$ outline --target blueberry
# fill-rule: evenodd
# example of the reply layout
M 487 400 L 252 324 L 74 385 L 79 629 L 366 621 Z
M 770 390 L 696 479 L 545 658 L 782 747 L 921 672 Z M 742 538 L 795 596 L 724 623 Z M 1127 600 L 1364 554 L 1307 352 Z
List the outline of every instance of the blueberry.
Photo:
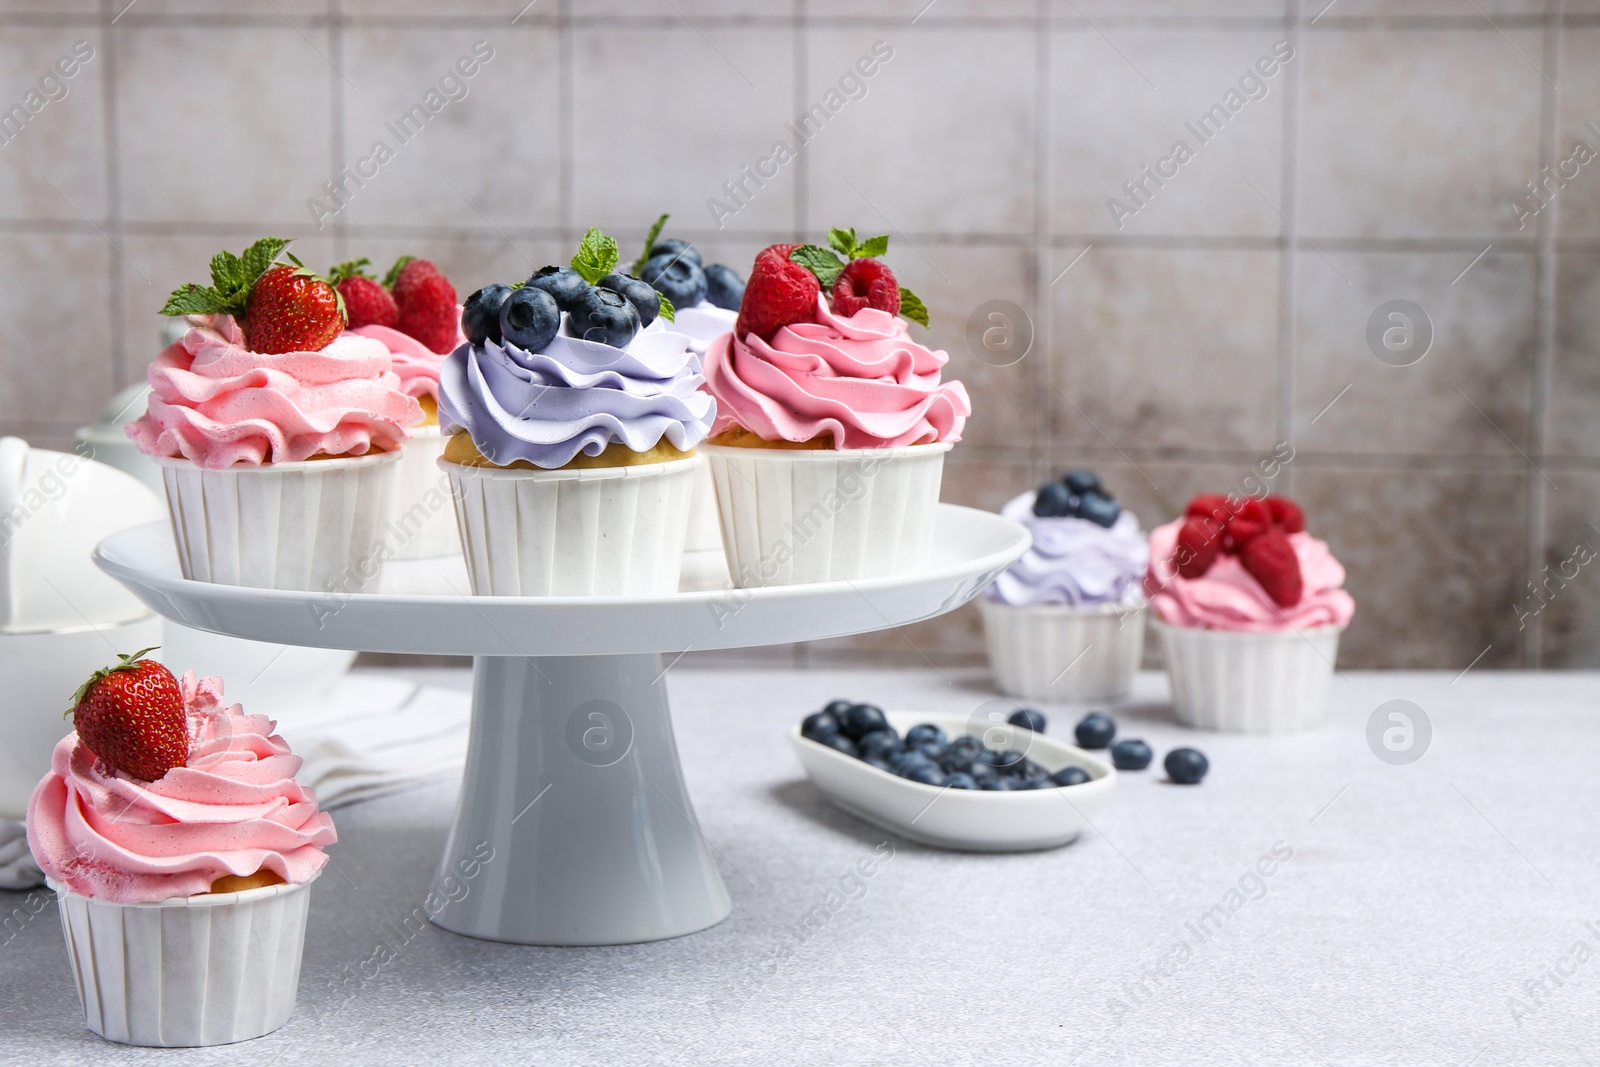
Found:
M 918 763 L 912 763 L 900 767 L 895 773 L 906 779 L 923 784 L 937 786 L 942 784 L 945 778 L 944 774 L 936 767 L 928 764 Z
M 1098 493 L 1092 493 L 1081 496 L 1077 513 L 1079 517 L 1103 527 L 1110 528 L 1115 524 L 1121 513 L 1121 508 L 1115 500 Z
M 893 773 L 890 764 L 882 759 L 872 758 L 867 758 L 862 761 L 873 767 L 887 773 Z
M 823 710 L 834 717 L 837 720 L 841 721 L 853 702 L 841 699 L 837 699 L 828 703 Z
M 1020 765 L 1019 776 L 1029 780 L 1043 780 L 1048 778 L 1049 774 L 1042 766 L 1031 760 L 1024 759 Z
M 524 286 L 509 294 L 501 306 L 499 332 L 505 342 L 528 352 L 541 352 L 556 335 L 561 323 L 560 311 L 553 297 L 545 290 Z
M 702 268 L 707 280 L 706 299 L 716 306 L 723 309 L 737 311 L 741 304 L 745 286 L 744 280 L 732 269 L 723 264 L 717 263 Z
M 892 729 L 876 730 L 863 735 L 857 742 L 857 747 L 863 759 L 885 759 L 893 751 L 899 747 L 899 738 L 896 732 Z
M 488 339 L 498 343 L 502 340 L 500 317 L 502 305 L 513 292 L 509 286 L 501 284 L 491 284 L 472 293 L 464 303 L 461 322 L 462 330 L 470 343 L 481 346 Z
M 540 269 L 528 278 L 525 285 L 545 290 L 554 298 L 560 310 L 570 312 L 589 287 L 583 277 L 569 267 L 549 265 Z
M 834 734 L 821 739 L 820 743 L 844 754 L 853 757 L 857 757 L 857 749 L 852 741 L 838 734 Z
M 652 255 L 641 271 L 641 278 L 669 299 L 676 308 L 687 308 L 695 306 L 707 295 L 707 279 L 697 262 L 672 254 Z
M 1081 496 L 1102 491 L 1100 479 L 1094 472 L 1081 469 L 1069 470 L 1062 478 L 1061 482 L 1067 489 L 1075 495 Z
M 1003 762 L 1007 754 L 999 750 L 984 748 L 975 755 L 975 763 L 981 762 L 995 769 L 1002 770 L 1006 766 Z
M 570 334 L 588 341 L 623 349 L 640 330 L 639 317 L 632 304 L 622 295 L 609 289 L 590 287 L 569 311 L 567 330 Z
M 1044 733 L 1046 729 L 1046 720 L 1043 714 L 1033 708 L 1019 708 L 1008 717 L 1007 722 L 1011 725 L 1023 728 L 1036 733 Z
M 941 765 L 949 769 L 967 770 L 977 761 L 984 750 L 977 738 L 963 737 L 950 742 L 944 749 L 940 759 Z
M 1092 780 L 1090 775 L 1080 767 L 1074 766 L 1068 766 L 1050 776 L 1050 782 L 1059 787 L 1066 787 L 1083 784 Z
M 701 254 L 690 243 L 676 239 L 659 240 L 649 252 L 650 259 L 658 256 L 679 257 L 698 266 L 703 266 Z
M 1033 514 L 1038 517 L 1063 517 L 1069 513 L 1072 496 L 1063 484 L 1056 482 L 1052 482 L 1039 487 L 1033 507 Z
M 918 744 L 905 746 L 910 750 L 921 754 L 931 762 L 938 764 L 944 754 L 944 747 L 934 742 L 924 741 Z
M 807 716 L 802 722 L 801 729 L 801 735 L 806 738 L 821 743 L 827 738 L 839 734 L 839 724 L 837 718 L 829 711 L 824 710 Z
M 1126 739 L 1115 743 L 1111 748 L 1112 762 L 1117 770 L 1136 771 L 1147 769 L 1153 758 L 1153 753 L 1149 745 L 1139 739 Z
M 905 736 L 905 740 L 908 745 L 918 745 L 925 741 L 931 741 L 943 747 L 946 742 L 945 732 L 935 724 L 923 723 L 914 726 L 908 730 Z
M 623 273 L 612 273 L 601 278 L 595 283 L 599 287 L 609 289 L 622 295 L 633 305 L 638 315 L 641 327 L 649 326 L 658 316 L 660 308 L 660 296 L 651 286 L 639 279 Z
M 1000 777 L 998 772 L 990 765 L 981 761 L 975 760 L 964 770 L 980 783 Z
M 937 765 L 924 754 L 919 751 L 910 749 L 904 749 L 897 752 L 887 759 L 894 773 L 900 774 L 906 769 L 913 766 L 925 766 L 938 771 Z
M 959 772 L 947 774 L 941 784 L 948 788 L 972 790 L 978 788 L 978 783 L 971 775 Z
M 991 762 L 994 767 L 1003 774 L 1014 777 L 1019 777 L 1023 775 L 1025 766 L 1028 762 L 1024 753 L 1016 750 L 1007 750 L 1000 753 Z
M 1209 766 L 1207 758 L 1197 750 L 1185 747 L 1172 750 L 1165 757 L 1164 766 L 1169 778 L 1174 782 L 1180 784 L 1198 784 L 1208 772 Z
M 1079 746 L 1086 749 L 1104 749 L 1110 745 L 1116 733 L 1116 727 L 1113 721 L 1100 713 L 1091 713 L 1083 718 L 1075 727 L 1075 736 Z
M 859 703 L 849 705 L 840 719 L 841 730 L 844 735 L 853 739 L 858 739 L 868 733 L 875 731 L 888 729 L 889 725 L 881 708 L 870 704 Z
M 986 778 L 980 778 L 978 781 L 980 790 L 993 791 L 1011 791 L 1014 787 L 1011 780 L 997 776 Z

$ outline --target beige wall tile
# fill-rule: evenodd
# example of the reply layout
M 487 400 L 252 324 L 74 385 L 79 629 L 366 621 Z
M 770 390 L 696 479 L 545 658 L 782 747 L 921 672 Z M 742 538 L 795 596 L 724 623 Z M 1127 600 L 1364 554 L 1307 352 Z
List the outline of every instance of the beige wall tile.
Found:
M 1592 62 L 1600 43 L 1600 26 L 1570 26 L 1563 29 L 1560 80 L 1562 92 L 1557 97 L 1558 115 L 1554 158 L 1540 159 L 1536 171 L 1547 165 L 1562 185 L 1549 184 L 1542 199 L 1531 198 L 1521 184 L 1528 181 L 1543 183 L 1542 175 L 1533 172 L 1520 177 L 1516 188 L 1507 190 L 1507 216 L 1524 221 L 1523 235 L 1534 233 L 1538 220 L 1546 211 L 1540 200 L 1549 200 L 1552 188 L 1559 235 L 1564 238 L 1600 236 L 1600 136 L 1589 124 L 1600 128 L 1600 66 Z M 1588 148 L 1591 159 L 1583 164 L 1573 150 L 1580 140 Z
M 1515 220 L 1504 204 L 1505 196 L 1538 171 L 1538 114 L 1544 79 L 1527 61 L 1540 59 L 1541 31 L 1513 29 L 1500 34 L 1486 23 L 1482 29 L 1384 32 L 1319 29 L 1303 37 L 1304 89 L 1299 162 L 1298 227 L 1309 236 L 1393 237 L 1506 236 L 1516 232 Z
M 1053 0 L 1052 9 L 1057 20 L 1114 18 L 1119 17 L 1151 18 L 1155 17 L 1262 18 L 1283 17 L 1285 5 L 1281 0 Z
M 1535 265 L 1531 254 L 1491 252 L 1468 269 L 1472 253 L 1328 254 L 1332 269 L 1313 252 L 1302 257 L 1296 306 L 1295 443 L 1316 452 L 1515 455 L 1515 448 L 1528 449 L 1536 330 Z M 1426 355 L 1411 366 L 1397 367 L 1378 360 L 1367 342 L 1368 323 L 1381 305 L 1401 298 L 1424 308 L 1433 336 Z M 1429 330 L 1424 323 L 1413 336 L 1413 345 Z M 1401 362 L 1416 352 L 1392 355 Z
M 1050 139 L 1052 225 L 1059 231 L 1090 233 L 1275 236 L 1281 231 L 1283 111 L 1293 67 L 1300 62 L 1281 28 L 1237 30 L 1120 30 L 1105 35 L 1088 28 L 1052 34 Z M 1200 123 L 1213 105 L 1223 106 L 1223 125 Z M 1286 65 L 1272 53 L 1279 41 L 1290 58 Z M 1256 61 L 1275 73 L 1262 79 Z M 1129 193 L 1126 181 L 1143 187 Z
M 1600 455 L 1600 341 L 1600 257 L 1592 253 L 1573 253 L 1556 257 L 1557 289 L 1555 343 L 1549 404 L 1547 452 L 1588 456 Z
M 1049 386 L 1055 438 L 1065 445 L 1122 448 L 1265 449 L 1273 443 L 1276 423 L 1278 253 L 1265 251 L 1094 249 L 1053 286 L 1053 374 Z M 1056 250 L 1055 257 L 1065 267 L 1077 250 Z
M 96 25 L 43 27 L 19 26 L 0 29 L 0 112 L 20 106 L 26 113 L 30 93 L 39 109 L 17 130 L 9 123 L 3 136 L 11 138 L 0 147 L 0 214 L 14 219 L 79 221 L 81 216 L 100 221 L 108 215 L 104 88 L 108 61 L 102 33 Z M 76 73 L 70 78 L 61 78 L 58 63 L 63 62 Z M 88 61 L 79 60 L 80 44 L 91 50 Z
M 86 292 L 103 293 L 108 285 L 112 248 L 100 236 L 59 234 L 27 236 L 0 234 L 0 275 L 7 283 L 0 287 L 0 370 L 7 385 L 0 392 L 0 420 L 73 427 L 90 420 L 113 393 L 109 301 L 83 298 Z M 60 343 L 40 344 L 45 338 L 60 338 Z
M 1531 578 L 1538 589 L 1517 585 L 1514 609 L 1508 607 L 1520 625 L 1539 625 L 1544 667 L 1600 669 L 1600 555 L 1600 476 L 1593 472 L 1561 471 L 1551 474 L 1561 491 L 1545 494 L 1545 541 L 1543 565 L 1549 569 Z

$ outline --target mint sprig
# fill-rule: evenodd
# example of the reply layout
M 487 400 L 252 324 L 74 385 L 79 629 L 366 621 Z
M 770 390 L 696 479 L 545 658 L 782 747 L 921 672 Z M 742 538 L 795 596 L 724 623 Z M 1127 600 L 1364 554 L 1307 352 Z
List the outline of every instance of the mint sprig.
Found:
M 649 258 L 651 251 L 670 216 L 664 212 L 654 223 L 648 231 L 641 254 L 631 265 L 629 273 L 634 277 L 638 277 Z
M 162 309 L 162 314 L 172 316 L 199 314 L 227 314 L 238 318 L 244 315 L 251 290 L 257 280 L 270 269 L 289 244 L 289 239 L 266 237 L 255 242 L 239 256 L 223 250 L 213 257 L 210 264 L 211 287 L 188 283 L 173 291 Z
M 928 310 L 923 302 L 916 294 L 902 286 L 899 290 L 901 302 L 900 315 L 908 320 L 916 322 L 926 328 L 930 325 Z
M 834 252 L 816 245 L 806 244 L 792 250 L 789 259 L 812 272 L 817 277 L 822 289 L 830 289 L 846 265 Z
M 665 294 L 660 293 L 659 290 L 657 292 L 660 304 L 660 308 L 658 313 L 661 317 L 670 322 L 675 322 L 675 307 Z
M 571 260 L 571 267 L 591 286 L 596 284 L 600 279 L 614 270 L 619 260 L 619 247 L 617 242 L 597 228 L 590 228 L 583 237 L 578 251 Z

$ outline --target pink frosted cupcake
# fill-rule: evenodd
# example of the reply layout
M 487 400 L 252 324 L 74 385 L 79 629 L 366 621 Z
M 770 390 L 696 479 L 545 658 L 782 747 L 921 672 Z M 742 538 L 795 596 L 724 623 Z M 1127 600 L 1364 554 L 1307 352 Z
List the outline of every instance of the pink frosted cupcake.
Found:
M 50 770 L 34 791 L 27 813 L 28 844 L 58 897 L 62 923 L 89 1029 L 123 1043 L 169 1047 L 221 1044 L 261 1036 L 283 1026 L 294 1009 L 311 885 L 328 861 L 323 849 L 337 841 L 332 819 L 318 809 L 315 794 L 294 780 L 301 763 L 266 718 L 223 703 L 221 680 L 185 674 L 180 684 L 163 665 L 134 656 L 92 678 L 81 691 L 74 712 L 75 731 L 56 745 Z
M 192 329 L 155 359 L 146 374 L 153 390 L 146 413 L 126 429 L 139 448 L 162 466 L 184 577 L 223 584 L 352 593 L 375 581 L 383 561 L 381 530 L 402 445 L 423 413 L 417 401 L 401 390 L 387 346 L 343 331 L 345 311 L 336 291 L 302 267 L 274 263 L 286 242 L 266 238 L 237 258 L 223 252 L 213 263 L 213 287 L 183 286 L 170 297 L 164 313 L 188 316 Z
M 887 246 L 886 236 L 856 244 L 854 232 L 833 231 L 834 252 L 815 246 L 776 245 L 757 256 L 734 331 L 713 341 L 705 357 L 706 388 L 717 401 L 717 417 L 708 446 L 730 572 L 739 587 L 866 578 L 908 573 L 923 566 L 930 550 L 944 455 L 959 438 L 972 406 L 961 383 L 940 381 L 948 355 L 912 340 L 903 313 L 927 324 L 920 300 L 899 287 L 878 256 Z
M 1304 512 L 1287 498 L 1269 497 L 1263 501 L 1203 495 L 1192 500 L 1183 518 L 1152 530 L 1146 585 L 1155 626 L 1163 644 L 1177 718 L 1191 725 L 1242 732 L 1276 732 L 1313 727 L 1324 716 L 1340 635 L 1354 614 L 1354 601 L 1344 589 L 1345 571 L 1324 542 L 1306 533 Z

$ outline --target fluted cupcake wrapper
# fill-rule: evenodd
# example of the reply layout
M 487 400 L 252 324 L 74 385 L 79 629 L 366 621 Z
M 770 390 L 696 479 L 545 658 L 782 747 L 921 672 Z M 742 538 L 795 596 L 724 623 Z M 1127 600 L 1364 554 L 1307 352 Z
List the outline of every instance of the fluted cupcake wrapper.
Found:
M 952 444 L 941 443 L 873 449 L 815 450 L 703 446 L 710 460 L 722 525 L 723 545 L 733 584 L 742 588 L 884 577 L 911 573 L 925 566 L 931 549 L 944 459 Z
M 148 904 L 117 904 L 82 896 L 53 881 L 73 972 L 89 1029 L 105 1038 L 127 1044 L 156 1047 L 188 1047 L 227 1044 L 263 1036 L 283 1026 L 294 1011 L 310 897 L 310 884 L 271 886 L 239 893 L 202 895 Z
M 706 459 L 696 456 L 667 462 L 605 468 L 538 470 L 475 467 L 437 461 L 451 480 L 461 541 L 474 594 L 511 596 L 658 595 L 677 592 L 695 475 Z
M 323 592 L 356 593 L 374 585 L 383 563 L 383 528 L 398 471 L 400 452 L 385 452 L 365 456 L 210 470 L 181 459 L 160 458 L 179 559 L 185 578 L 227 585 Z
M 412 428 L 412 438 L 402 448 L 396 484 L 383 531 L 384 538 L 394 551 L 392 558 L 400 560 L 429 559 L 460 554 L 460 543 L 449 483 L 437 465 L 448 440 L 437 425 Z
M 1109 605 L 1085 607 L 1062 605 L 1015 606 L 985 598 L 980 601 L 990 665 L 997 685 L 1004 693 L 1024 699 L 1074 702 L 1108 700 L 1124 697 L 1130 690 L 1143 654 L 1146 612 L 1143 605 Z
M 1227 732 L 1272 733 L 1309 729 L 1320 723 L 1325 713 L 1342 628 L 1331 626 L 1271 633 L 1243 633 L 1173 626 L 1154 619 L 1153 624 L 1162 641 L 1176 718 L 1185 724 Z

